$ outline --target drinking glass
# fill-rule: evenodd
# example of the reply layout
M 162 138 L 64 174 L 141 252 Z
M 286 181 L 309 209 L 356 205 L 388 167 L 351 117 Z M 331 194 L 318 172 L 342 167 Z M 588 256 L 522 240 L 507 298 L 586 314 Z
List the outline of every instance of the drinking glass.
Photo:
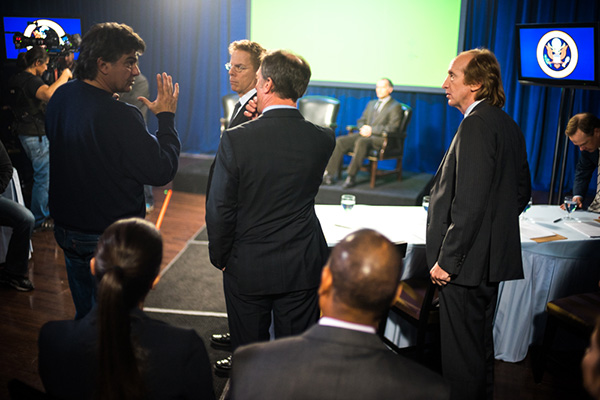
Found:
M 576 219 L 572 217 L 571 218 L 571 213 L 575 210 L 577 206 L 577 202 L 573 199 L 573 196 L 565 196 L 564 199 L 564 203 L 565 209 L 567 212 L 567 216 L 563 219 L 567 221 L 572 221 Z
M 428 195 L 424 196 L 423 195 L 422 201 L 422 205 L 426 212 L 428 211 L 430 200 L 430 196 Z
M 524 221 L 528 221 L 531 219 L 525 216 L 526 212 L 531 208 L 532 204 L 532 199 L 530 196 L 530 198 L 522 213 L 520 217 L 520 220 Z
M 356 203 L 356 199 L 354 195 L 348 194 L 343 194 L 341 197 L 341 203 L 342 207 L 345 211 L 349 211 L 353 208 Z

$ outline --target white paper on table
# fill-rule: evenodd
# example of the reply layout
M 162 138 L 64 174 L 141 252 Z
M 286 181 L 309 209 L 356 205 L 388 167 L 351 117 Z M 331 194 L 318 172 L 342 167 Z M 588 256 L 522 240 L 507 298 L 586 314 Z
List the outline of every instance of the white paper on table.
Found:
M 591 238 L 596 238 L 600 237 L 600 223 L 595 222 L 591 221 L 586 221 L 584 222 L 565 222 L 565 226 L 566 225 L 575 230 Z
M 520 229 L 521 241 L 537 239 L 547 237 L 554 236 L 555 234 L 554 232 L 537 224 L 527 221 L 520 221 Z

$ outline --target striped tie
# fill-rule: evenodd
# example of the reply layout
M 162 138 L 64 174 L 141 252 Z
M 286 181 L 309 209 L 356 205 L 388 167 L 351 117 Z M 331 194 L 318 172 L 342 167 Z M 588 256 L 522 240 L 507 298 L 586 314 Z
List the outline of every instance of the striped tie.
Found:
M 597 212 L 595 213 L 600 213 L 600 158 L 599 160 L 599 165 L 598 174 L 597 185 L 596 194 L 594 199 L 588 208 L 588 211 Z

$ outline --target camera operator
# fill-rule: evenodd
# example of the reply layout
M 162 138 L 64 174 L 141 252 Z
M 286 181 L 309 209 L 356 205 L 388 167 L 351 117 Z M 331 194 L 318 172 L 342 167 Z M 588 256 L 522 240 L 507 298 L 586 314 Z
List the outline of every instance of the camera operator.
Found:
M 75 68 L 75 55 L 73 50 L 64 50 L 58 55 L 50 57 L 50 61 L 48 64 L 48 69 L 44 72 L 42 76 L 42 80 L 46 83 L 51 85 L 52 83 L 56 82 L 63 73 L 65 69 L 69 69 L 72 72 Z
M 35 227 L 52 228 L 52 223 L 49 219 L 48 199 L 49 181 L 49 145 L 45 132 L 45 105 L 50 99 L 58 87 L 65 83 L 73 76 L 69 69 L 64 69 L 59 78 L 52 85 L 45 84 L 41 77 L 47 69 L 49 57 L 45 49 L 39 46 L 34 46 L 25 53 L 20 53 L 17 60 L 17 66 L 21 71 L 9 79 L 10 105 L 15 117 L 13 125 L 13 132 L 17 134 L 26 154 L 31 161 L 33 169 L 33 181 L 32 196 L 30 208 L 35 218 Z

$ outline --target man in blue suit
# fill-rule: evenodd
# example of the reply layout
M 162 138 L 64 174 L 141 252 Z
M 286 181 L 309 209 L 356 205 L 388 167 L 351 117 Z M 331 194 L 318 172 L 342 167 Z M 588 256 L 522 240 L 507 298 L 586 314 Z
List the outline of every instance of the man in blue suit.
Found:
M 214 172 L 206 207 L 206 219 L 211 263 L 223 271 L 224 287 L 232 349 L 252 342 L 270 340 L 269 329 L 273 313 L 275 337 L 281 337 L 300 333 L 318 320 L 317 290 L 321 268 L 325 264 L 328 253 L 327 244 L 314 209 L 314 200 L 319 188 L 325 167 L 334 147 L 334 134 L 330 129 L 317 126 L 304 119 L 296 107 L 296 101 L 306 90 L 311 74 L 309 65 L 303 58 L 285 51 L 276 51 L 266 55 L 257 73 L 257 107 L 261 117 L 224 131 L 216 156 Z

